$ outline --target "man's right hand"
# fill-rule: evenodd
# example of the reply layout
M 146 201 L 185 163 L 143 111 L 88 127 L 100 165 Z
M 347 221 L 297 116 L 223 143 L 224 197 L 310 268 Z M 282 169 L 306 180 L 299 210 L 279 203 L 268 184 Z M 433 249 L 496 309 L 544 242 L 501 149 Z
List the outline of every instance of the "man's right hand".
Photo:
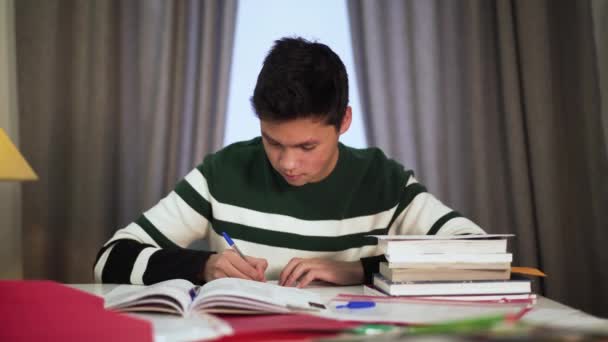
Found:
M 208 282 L 215 279 L 226 277 L 231 277 L 261 281 L 266 281 L 264 273 L 269 263 L 264 259 L 246 256 L 246 261 L 232 249 L 225 249 L 223 252 L 211 255 L 207 261 L 204 272 L 204 279 Z

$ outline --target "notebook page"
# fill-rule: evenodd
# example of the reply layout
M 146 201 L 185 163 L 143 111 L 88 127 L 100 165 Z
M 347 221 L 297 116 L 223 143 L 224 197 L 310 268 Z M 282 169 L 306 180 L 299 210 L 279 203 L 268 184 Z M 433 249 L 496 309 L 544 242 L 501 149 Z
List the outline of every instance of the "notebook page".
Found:
M 336 307 L 346 304 L 349 301 L 339 300 L 333 300 L 329 306 L 329 309 L 315 314 L 323 317 L 349 321 L 387 323 L 426 324 L 431 324 L 444 322 L 453 320 L 472 319 L 491 315 L 506 314 L 516 314 L 520 312 L 529 305 L 526 304 L 500 304 L 458 303 L 430 303 L 416 302 L 404 303 L 401 301 L 377 301 L 375 307 L 367 309 L 341 309 Z
M 174 279 L 147 286 L 131 285 L 122 285 L 118 286 L 104 296 L 105 303 L 105 307 L 109 309 L 117 309 L 139 304 L 146 305 L 154 305 L 154 303 L 170 305 L 169 297 L 181 305 L 179 312 L 182 313 L 187 309 L 191 300 L 189 290 L 194 286 L 191 282 L 181 279 Z
M 275 284 L 235 278 L 221 278 L 208 283 L 201 288 L 198 296 L 193 304 L 195 306 L 206 298 L 217 297 L 243 297 L 284 307 L 289 306 L 293 306 L 303 308 L 309 308 L 309 302 L 320 303 L 320 295 L 301 289 L 280 286 Z

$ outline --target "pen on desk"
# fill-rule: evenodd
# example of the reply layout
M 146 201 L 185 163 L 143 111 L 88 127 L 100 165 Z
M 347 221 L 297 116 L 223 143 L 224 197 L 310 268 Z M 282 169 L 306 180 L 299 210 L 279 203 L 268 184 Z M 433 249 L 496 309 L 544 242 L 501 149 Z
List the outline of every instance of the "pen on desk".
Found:
M 372 301 L 350 301 L 347 303 L 342 305 L 338 305 L 337 304 L 336 309 L 348 308 L 346 309 L 359 309 L 372 308 L 376 306 L 376 303 Z
M 222 232 L 222 234 L 224 238 L 230 247 L 236 251 L 246 262 L 247 260 L 245 256 L 236 245 L 234 242 L 226 232 Z

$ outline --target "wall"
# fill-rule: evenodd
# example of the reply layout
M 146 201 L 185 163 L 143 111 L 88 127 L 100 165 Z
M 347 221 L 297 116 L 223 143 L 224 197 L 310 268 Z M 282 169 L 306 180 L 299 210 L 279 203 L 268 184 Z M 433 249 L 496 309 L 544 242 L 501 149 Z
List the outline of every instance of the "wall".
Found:
M 339 55 L 346 67 L 349 78 L 349 103 L 352 108 L 353 120 L 349 130 L 339 138 L 341 142 L 352 147 L 363 148 L 367 145 L 357 83 L 357 79 L 352 50 L 349 21 L 346 1 L 308 0 L 240 0 L 238 8 L 228 101 L 224 145 L 243 140 L 247 140 L 260 135 L 259 121 L 254 113 L 249 100 L 252 95 L 263 61 L 276 39 L 287 36 L 299 36 L 311 40 L 317 40 L 329 46 Z

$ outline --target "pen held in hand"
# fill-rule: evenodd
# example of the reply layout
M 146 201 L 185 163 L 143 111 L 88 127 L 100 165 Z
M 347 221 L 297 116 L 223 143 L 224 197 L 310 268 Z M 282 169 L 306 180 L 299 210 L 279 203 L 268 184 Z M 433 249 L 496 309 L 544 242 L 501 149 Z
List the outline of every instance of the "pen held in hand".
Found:
M 250 263 L 245 256 L 230 237 L 226 232 L 222 232 L 222 234 L 224 238 L 230 247 L 237 252 L 242 259 L 254 268 L 258 269 L 257 268 L 254 264 Z M 265 282 L 265 277 L 262 270 L 261 272 L 261 280 Z
M 230 247 L 238 253 L 243 260 L 247 261 L 246 257 L 245 256 L 226 232 L 222 232 L 222 234 L 224 238 Z

